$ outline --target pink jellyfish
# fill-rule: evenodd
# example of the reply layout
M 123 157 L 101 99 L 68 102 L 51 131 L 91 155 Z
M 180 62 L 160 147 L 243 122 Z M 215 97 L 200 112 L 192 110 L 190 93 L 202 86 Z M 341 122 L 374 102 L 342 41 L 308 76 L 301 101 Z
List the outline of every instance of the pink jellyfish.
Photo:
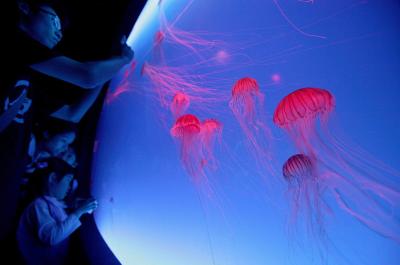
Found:
M 317 178 L 319 183 L 322 177 L 324 183 L 328 185 L 342 208 L 372 229 L 387 237 L 397 240 L 399 239 L 394 230 L 399 229 L 399 225 L 381 205 L 382 203 L 387 204 L 391 210 L 400 202 L 400 193 L 395 186 L 388 184 L 400 175 L 396 170 L 390 168 L 361 149 L 340 139 L 335 135 L 336 129 L 329 126 L 329 120 L 335 106 L 335 99 L 329 91 L 318 88 L 302 88 L 291 93 L 282 99 L 275 111 L 273 119 L 275 124 L 286 131 L 295 144 L 299 152 L 307 156 L 322 173 L 318 173 Z M 371 203 L 375 201 L 381 201 L 381 203 Z M 362 206 L 366 201 L 370 204 Z M 386 222 L 388 228 L 383 227 Z
M 289 193 L 292 199 L 292 208 L 291 221 L 296 222 L 299 212 L 303 212 L 307 219 L 306 222 L 309 228 L 313 233 L 324 234 L 323 219 L 324 213 L 330 209 L 324 201 L 324 195 L 329 192 L 333 195 L 339 207 L 366 226 L 381 235 L 394 240 L 400 243 L 399 229 L 399 225 L 396 219 L 392 214 L 391 209 L 382 208 L 382 202 L 391 203 L 389 196 L 393 191 L 384 187 L 380 187 L 381 194 L 374 196 L 361 186 L 356 184 L 330 169 L 319 164 L 317 160 L 304 154 L 297 154 L 290 157 L 283 165 L 283 175 L 289 186 Z
M 313 233 L 317 232 L 316 229 L 319 229 L 318 235 L 323 232 L 323 226 L 320 203 L 323 201 L 320 198 L 319 179 L 315 170 L 316 170 L 314 166 L 315 162 L 310 158 L 303 154 L 297 154 L 290 157 L 283 165 L 283 176 L 289 185 L 288 192 L 291 198 L 291 212 L 289 229 L 293 228 L 292 226 L 298 219 L 299 212 L 303 212 L 306 217 L 307 230 Z
M 175 118 L 176 118 L 182 115 L 186 111 L 190 104 L 190 100 L 189 96 L 182 92 L 177 92 L 179 93 L 176 93 L 172 100 L 172 102 L 170 106 L 170 109 L 174 117 Z
M 222 132 L 223 127 L 222 123 L 215 119 L 207 119 L 202 122 L 201 129 L 201 140 L 203 148 L 203 165 L 211 167 L 213 169 L 217 168 L 216 158 L 215 160 L 214 151 L 215 141 L 221 142 Z
M 197 117 L 191 114 L 186 114 L 179 117 L 170 131 L 171 135 L 179 140 L 181 149 L 181 160 L 188 174 L 193 178 L 194 182 L 198 185 L 202 184 L 206 189 L 209 195 L 213 193 L 208 179 L 204 170 L 207 168 L 215 169 L 216 165 L 215 158 L 213 154 L 213 148 L 216 139 L 220 138 L 222 130 L 222 124 L 218 121 L 214 119 L 208 119 L 201 123 Z
M 164 40 L 165 36 L 165 34 L 160 30 L 155 33 L 154 41 L 155 45 L 160 45 L 163 40 Z
M 165 38 L 165 34 L 163 31 L 159 30 L 155 32 L 153 43 L 153 52 L 154 60 L 155 60 L 161 63 L 165 63 L 165 55 L 164 55 L 162 47 L 161 47 L 163 43 Z
M 181 147 L 181 159 L 186 170 L 188 171 L 189 175 L 193 177 L 196 183 L 198 183 L 201 181 L 202 169 L 202 162 L 201 143 L 200 138 L 201 124 L 198 118 L 191 114 L 185 114 L 177 119 L 174 125 L 170 130 L 171 136 L 178 139 L 180 143 Z
M 232 89 L 232 96 L 229 105 L 236 119 L 239 123 L 246 136 L 249 149 L 251 150 L 259 166 L 267 169 L 270 174 L 275 174 L 275 170 L 271 164 L 272 160 L 272 156 L 270 150 L 272 139 L 272 134 L 268 126 L 267 127 L 264 111 L 264 96 L 261 92 L 257 81 L 253 78 L 249 77 L 244 77 L 246 78 L 239 79 L 234 85 Z

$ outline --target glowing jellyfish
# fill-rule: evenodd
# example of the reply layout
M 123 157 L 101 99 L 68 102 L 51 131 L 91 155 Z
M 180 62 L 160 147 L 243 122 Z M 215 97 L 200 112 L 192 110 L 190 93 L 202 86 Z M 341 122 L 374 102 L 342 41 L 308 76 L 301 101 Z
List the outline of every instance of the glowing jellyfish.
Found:
M 399 229 L 399 223 L 393 215 L 392 209 L 383 207 L 383 203 L 392 204 L 390 197 L 396 196 L 399 200 L 398 194 L 391 194 L 393 191 L 377 184 L 376 188 L 380 191 L 376 194 L 371 194 L 366 186 L 355 183 L 349 180 L 345 177 L 320 164 L 318 160 L 303 154 L 297 154 L 290 157 L 283 165 L 283 175 L 289 186 L 289 191 L 292 201 L 292 209 L 291 220 L 293 224 L 296 221 L 300 212 L 304 213 L 309 230 L 320 235 L 324 233 L 323 217 L 327 210 L 331 211 L 329 207 L 325 202 L 324 197 L 329 192 L 333 197 L 340 208 L 372 230 L 384 236 L 394 240 L 400 242 Z
M 213 169 L 217 169 L 217 163 L 214 155 L 214 151 L 215 141 L 221 141 L 222 134 L 222 130 L 223 126 L 222 123 L 215 119 L 207 119 L 202 122 L 201 129 L 201 140 L 203 148 L 203 157 L 204 155 L 203 162 L 204 166 L 207 166 Z
M 234 85 L 232 89 L 232 95 L 229 106 L 246 136 L 247 143 L 259 166 L 263 169 L 267 169 L 269 173 L 275 174 L 275 170 L 271 164 L 272 160 L 271 147 L 272 139 L 272 135 L 270 130 L 266 123 L 264 107 L 264 96 L 261 92 L 257 81 L 253 78 L 249 77 L 244 77 L 246 78 L 239 79 Z
M 194 179 L 195 183 L 199 183 L 201 181 L 202 171 L 203 173 L 202 164 L 202 157 L 200 136 L 201 128 L 201 124 L 198 118 L 191 114 L 185 114 L 177 119 L 174 125 L 170 130 L 171 136 L 178 139 L 180 143 L 181 151 L 180 149 L 181 160 L 185 168 L 189 174 Z
M 160 30 L 155 33 L 154 42 L 155 45 L 160 45 L 164 39 L 165 38 L 165 34 L 161 31 Z
M 231 58 L 231 55 L 225 50 L 219 50 L 216 54 L 214 58 L 215 61 L 219 64 L 227 64 Z
M 179 93 L 176 93 L 172 100 L 172 102 L 170 108 L 171 111 L 175 119 L 176 118 L 180 116 L 183 115 L 188 108 L 190 104 L 190 100 L 189 96 L 182 92 L 177 92 Z
M 165 56 L 161 47 L 163 42 L 164 42 L 165 36 L 164 32 L 160 30 L 159 30 L 154 34 L 153 47 L 153 59 L 158 62 L 163 63 L 165 63 Z
M 313 233 L 321 234 L 323 227 L 320 203 L 321 203 L 319 185 L 318 183 L 319 179 L 317 175 L 314 161 L 304 154 L 297 154 L 290 157 L 283 165 L 283 178 L 287 181 L 289 189 L 288 190 L 290 196 L 291 208 L 291 212 L 289 229 L 293 229 L 292 225 L 298 221 L 299 212 L 304 213 L 307 219 L 305 220 L 309 231 Z
M 308 157 L 314 163 L 303 162 L 302 166 L 313 165 L 312 174 L 308 174 L 311 179 L 318 179 L 317 183 L 325 185 L 332 191 L 339 205 L 354 217 L 373 230 L 387 237 L 399 241 L 399 224 L 393 216 L 393 210 L 400 202 L 400 193 L 396 187 L 395 180 L 399 178 L 399 173 L 384 164 L 353 144 L 347 143 L 335 135 L 337 131 L 334 127 L 329 126 L 329 119 L 335 107 L 335 99 L 329 91 L 318 88 L 302 88 L 291 93 L 282 99 L 275 111 L 273 119 L 275 124 L 286 131 L 294 142 L 299 152 Z M 315 175 L 316 170 L 320 171 Z M 297 159 L 292 161 L 301 161 Z
M 280 83 L 281 79 L 281 75 L 277 73 L 276 73 L 271 76 L 271 80 L 275 83 Z

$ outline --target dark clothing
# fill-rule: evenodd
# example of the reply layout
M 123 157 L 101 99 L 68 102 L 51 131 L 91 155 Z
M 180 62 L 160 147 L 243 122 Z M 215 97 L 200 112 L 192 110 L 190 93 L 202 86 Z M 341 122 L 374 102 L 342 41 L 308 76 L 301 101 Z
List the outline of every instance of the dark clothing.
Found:
M 33 111 L 33 118 L 35 122 L 35 126 L 45 126 L 49 119 L 51 114 L 65 105 L 70 105 L 76 102 L 76 100 L 86 93 L 86 90 L 80 88 L 71 84 L 58 79 L 52 78 L 40 73 L 36 72 L 31 75 L 31 80 L 34 85 L 34 91 L 32 100 L 35 104 Z
M 0 115 L 4 114 L 9 109 L 20 100 L 24 100 L 24 103 L 10 124 L 0 132 L 0 206 L 2 210 L 2 215 L 0 225 L 0 242 L 3 246 L 5 239 L 15 227 L 15 216 L 19 193 L 20 180 L 24 169 L 31 129 L 32 121 L 32 108 L 36 107 L 32 101 L 32 83 L 30 79 L 32 71 L 29 66 L 34 63 L 38 63 L 57 56 L 57 54 L 18 30 L 11 42 L 7 43 L 7 49 L 2 48 L 4 65 L 0 74 Z

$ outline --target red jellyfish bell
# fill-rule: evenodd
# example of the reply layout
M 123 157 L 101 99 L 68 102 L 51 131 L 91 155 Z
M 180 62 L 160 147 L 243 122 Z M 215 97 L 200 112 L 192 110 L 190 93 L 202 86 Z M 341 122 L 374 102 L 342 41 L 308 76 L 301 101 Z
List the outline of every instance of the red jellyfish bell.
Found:
M 202 172 L 201 163 L 202 163 L 201 144 L 200 138 L 201 124 L 198 118 L 194 115 L 190 114 L 186 114 L 178 118 L 173 126 L 170 131 L 171 135 L 179 140 L 181 148 L 181 159 L 186 170 L 188 171 L 189 175 L 193 177 L 196 182 L 198 182 Z
M 178 118 L 175 123 L 171 130 L 171 135 L 174 137 L 182 139 L 191 138 L 195 137 L 200 131 L 201 128 L 199 119 L 194 115 L 190 114 L 186 114 Z
M 172 113 L 175 118 L 182 115 L 186 111 L 190 104 L 190 101 L 189 96 L 182 92 L 177 92 L 179 93 L 176 93 L 172 100 L 172 102 L 170 108 L 170 109 Z
M 333 110 L 335 105 L 335 100 L 332 94 L 326 90 L 318 88 L 302 88 L 291 93 L 283 98 L 278 105 L 273 116 L 273 122 L 279 127 L 287 131 L 300 149 L 311 147 L 306 143 L 308 138 L 315 135 L 315 130 L 317 119 L 319 118 L 323 127 L 325 128 L 329 117 Z
M 260 168 L 263 175 L 265 170 L 268 175 L 277 175 L 273 165 L 271 148 L 272 138 L 272 134 L 266 122 L 264 106 L 264 95 L 260 92 L 260 88 L 258 82 L 254 78 L 247 77 L 237 80 L 232 89 L 232 96 L 229 105 L 234 115 L 246 137 L 246 142 L 249 149 L 254 156 L 257 164 Z
M 257 105 L 263 105 L 264 98 L 260 91 L 258 83 L 254 78 L 249 77 L 245 77 L 238 80 L 234 85 L 232 89 L 232 97 L 229 103 L 230 107 L 237 118 L 246 119 L 250 121 L 254 120 L 256 113 L 256 109 Z
M 297 223 L 300 213 L 306 218 L 305 223 L 307 227 L 307 231 L 311 232 L 313 236 L 321 236 L 324 232 L 323 220 L 321 210 L 321 203 L 323 203 L 320 194 L 319 179 L 316 170 L 315 161 L 306 155 L 302 154 L 297 154 L 290 157 L 284 164 L 282 170 L 284 179 L 288 182 L 289 186 L 288 192 L 291 205 L 291 213 L 290 217 L 289 230 L 294 230 L 293 224 Z
M 388 238 L 400 242 L 399 232 L 400 224 L 392 214 L 392 210 L 399 206 L 400 193 L 396 180 L 400 175 L 398 171 L 389 167 L 356 145 L 339 137 L 336 129 L 329 123 L 335 104 L 334 98 L 329 91 L 318 88 L 302 88 L 289 94 L 282 99 L 275 111 L 273 120 L 276 125 L 286 131 L 295 144 L 299 152 L 311 158 L 313 171 L 318 168 L 318 173 L 311 172 L 314 179 L 318 179 L 318 186 L 324 185 L 324 189 L 332 193 L 337 203 L 342 209 L 372 230 Z M 312 182 L 307 181 L 305 186 L 300 186 L 300 193 L 315 195 L 318 190 Z M 309 165 L 305 159 L 293 159 L 297 162 L 293 165 L 299 165 L 300 160 L 303 166 Z M 320 201 L 316 196 L 315 201 Z
M 310 158 L 303 154 L 297 154 L 292 156 L 285 162 L 285 163 L 283 167 L 283 175 L 286 181 L 290 183 L 301 183 L 301 182 L 314 179 L 313 174 L 314 176 L 313 163 Z

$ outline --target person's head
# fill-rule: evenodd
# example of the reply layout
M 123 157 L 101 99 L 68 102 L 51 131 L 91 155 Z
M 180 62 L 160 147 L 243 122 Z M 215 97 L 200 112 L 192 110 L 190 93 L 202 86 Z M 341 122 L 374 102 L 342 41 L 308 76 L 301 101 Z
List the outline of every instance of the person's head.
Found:
M 31 187 L 35 192 L 37 196 L 42 195 L 46 195 L 54 197 L 59 200 L 63 200 L 67 195 L 70 190 L 74 175 L 75 169 L 66 162 L 59 158 L 52 157 L 47 159 L 37 162 L 36 168 L 34 172 L 29 176 Z
M 59 155 L 58 157 L 62 159 L 68 163 L 70 165 L 75 168 L 76 168 L 78 164 L 77 161 L 76 153 L 74 149 L 70 146 L 69 146 L 67 150 Z
M 48 152 L 53 156 L 59 157 L 61 156 L 68 151 L 69 146 L 73 143 L 76 137 L 76 134 L 74 130 L 67 129 L 65 130 L 61 130 L 57 132 L 46 131 L 43 137 L 44 137 L 41 144 L 41 148 Z
M 51 49 L 55 47 L 58 44 L 62 37 L 62 28 L 60 16 L 61 11 L 59 2 L 55 0 L 18 0 L 18 8 L 20 16 L 19 27 L 31 37 L 45 46 Z

